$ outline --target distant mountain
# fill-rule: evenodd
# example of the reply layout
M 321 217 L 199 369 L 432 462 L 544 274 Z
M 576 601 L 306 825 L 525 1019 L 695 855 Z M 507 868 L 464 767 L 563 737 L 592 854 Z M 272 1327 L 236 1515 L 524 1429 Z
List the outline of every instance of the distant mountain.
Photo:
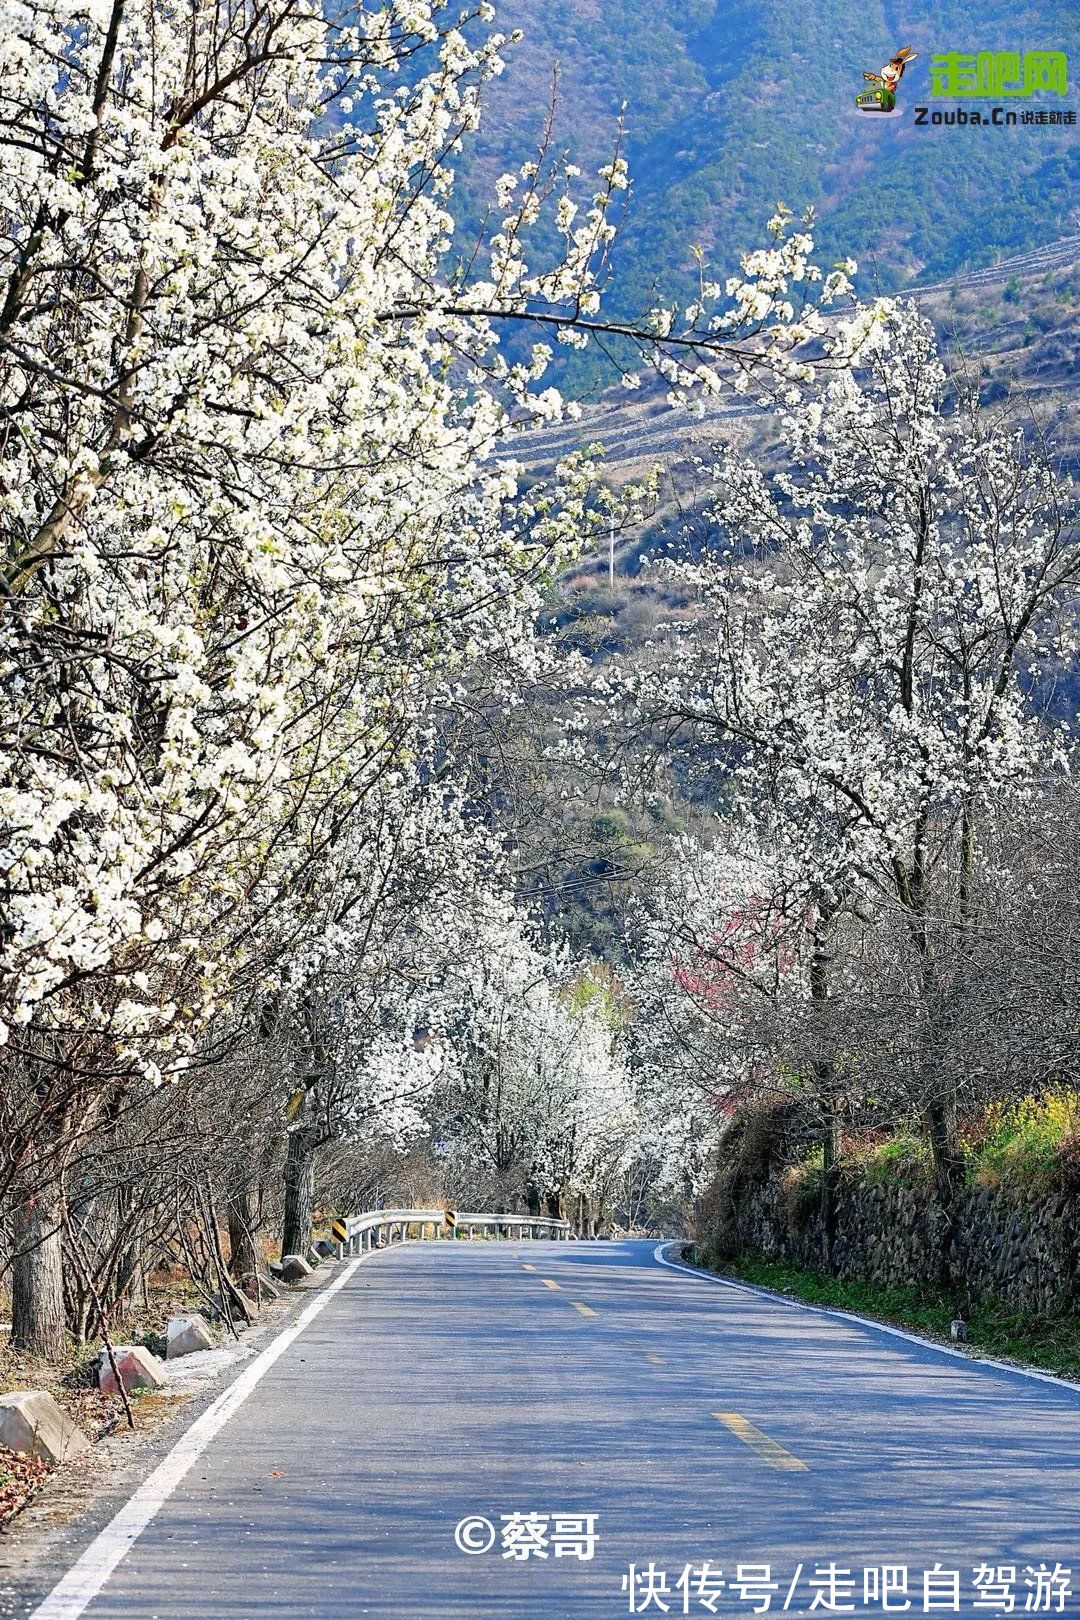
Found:
M 1063 50 L 1080 76 L 1080 13 L 1070 0 L 1051 0 L 1023 9 L 982 0 L 820 0 L 811 6 L 781 0 L 502 0 L 497 26 L 524 30 L 505 75 L 490 87 L 484 124 L 463 165 L 463 226 L 474 223 L 493 178 L 533 152 L 546 120 L 553 65 L 560 66 L 556 140 L 587 168 L 605 162 L 623 101 L 633 190 L 610 298 L 611 309 L 634 314 L 656 283 L 670 291 L 686 290 L 697 243 L 720 276 L 736 266 L 739 253 L 763 241 L 764 223 L 779 199 L 798 212 L 811 203 L 819 214 L 821 251 L 831 259 L 854 254 L 886 289 L 940 279 L 1074 232 L 1080 222 L 1080 125 L 1033 125 L 1005 128 L 915 127 L 914 106 L 930 103 L 930 55 L 948 51 Z M 902 44 L 919 53 L 903 77 L 894 118 L 860 114 L 853 103 L 866 70 L 878 71 Z M 1007 103 L 1009 107 L 1080 112 L 1080 89 Z M 994 101 L 964 102 L 985 111 Z

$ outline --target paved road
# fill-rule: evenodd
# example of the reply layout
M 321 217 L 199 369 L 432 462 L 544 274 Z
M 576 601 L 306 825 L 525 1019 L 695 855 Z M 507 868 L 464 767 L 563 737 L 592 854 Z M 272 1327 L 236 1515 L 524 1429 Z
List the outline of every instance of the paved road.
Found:
M 780 1612 L 798 1565 L 804 1566 L 787 1613 L 810 1610 L 814 1570 L 832 1561 L 857 1573 L 860 1613 L 864 1567 L 909 1565 L 913 1613 L 923 1612 L 922 1570 L 935 1564 L 963 1570 L 966 1591 L 974 1564 L 1019 1565 L 1015 1611 L 1025 1613 L 1024 1565 L 1071 1563 L 1080 1587 L 1080 1393 L 969 1363 L 870 1329 L 662 1267 L 648 1243 L 410 1244 L 365 1259 L 216 1437 L 85 1612 L 90 1620 L 285 1620 L 399 1616 L 504 1620 L 573 1620 L 632 1612 L 622 1582 L 630 1564 L 666 1571 L 670 1594 L 636 1592 L 635 1613 L 709 1614 L 700 1597 L 677 1586 L 685 1566 L 770 1564 L 772 1612 Z M 504 1559 L 499 1548 L 471 1557 L 455 1549 L 454 1526 L 468 1514 L 499 1522 L 512 1512 L 596 1517 L 596 1558 Z M 722 1616 L 753 1613 L 753 1602 L 725 1589 L 715 1606 Z

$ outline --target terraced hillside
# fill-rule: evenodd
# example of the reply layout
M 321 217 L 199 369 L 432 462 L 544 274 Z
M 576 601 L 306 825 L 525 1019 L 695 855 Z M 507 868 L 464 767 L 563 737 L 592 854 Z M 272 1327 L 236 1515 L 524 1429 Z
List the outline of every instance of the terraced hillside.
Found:
M 545 472 L 560 457 L 585 444 L 602 444 L 609 478 L 616 485 L 639 478 L 657 464 L 666 470 L 660 507 L 651 523 L 616 538 L 614 591 L 609 587 L 607 546 L 581 562 L 561 580 L 556 621 L 582 643 L 613 645 L 648 634 L 656 616 L 655 585 L 639 571 L 640 560 L 680 521 L 680 508 L 697 476 L 692 458 L 716 444 L 761 448 L 769 428 L 767 416 L 748 398 L 731 395 L 711 405 L 703 419 L 667 406 L 663 385 L 647 383 L 633 395 L 615 387 L 582 411 L 582 417 L 514 438 L 513 450 L 536 475 Z M 934 320 L 955 363 L 978 369 L 984 397 L 993 399 L 1022 388 L 1042 421 L 1051 425 L 1063 457 L 1080 469 L 1080 235 L 1072 235 L 1037 251 L 1003 259 L 995 265 L 911 293 Z
M 909 293 L 934 320 L 949 348 L 979 368 L 989 398 L 1019 386 L 1040 403 L 1040 414 L 1056 419 L 1063 451 L 1080 459 L 1080 396 L 1076 390 L 1080 330 L 1080 234 L 1073 234 L 1038 250 L 1007 257 L 990 266 L 924 287 L 911 288 Z M 744 442 L 752 436 L 762 413 L 749 398 L 731 395 L 709 404 L 700 418 L 668 407 L 662 384 L 647 378 L 640 390 L 630 394 L 618 387 L 607 390 L 596 403 L 584 405 L 580 421 L 568 420 L 515 438 L 513 452 L 538 473 L 584 443 L 602 443 L 610 475 L 617 484 L 637 477 L 657 462 L 675 469 L 698 445 L 717 441 Z

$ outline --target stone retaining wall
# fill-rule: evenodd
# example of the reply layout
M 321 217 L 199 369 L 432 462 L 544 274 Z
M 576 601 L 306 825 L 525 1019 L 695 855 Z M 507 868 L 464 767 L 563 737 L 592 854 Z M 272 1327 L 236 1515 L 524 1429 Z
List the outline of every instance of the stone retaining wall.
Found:
M 1059 1188 L 1026 1192 L 975 1187 L 961 1195 L 951 1269 L 973 1300 L 995 1299 L 1016 1310 L 1037 1313 L 1078 1307 L 1080 1298 L 1080 1201 Z M 840 1178 L 833 1266 L 839 1276 L 880 1286 L 935 1284 L 942 1221 L 929 1184 L 921 1180 L 871 1183 L 850 1172 Z M 790 1265 L 820 1268 L 823 1248 L 818 1178 L 773 1168 L 761 1179 L 721 1175 L 703 1205 L 698 1236 L 707 1258 L 717 1262 L 751 1250 Z

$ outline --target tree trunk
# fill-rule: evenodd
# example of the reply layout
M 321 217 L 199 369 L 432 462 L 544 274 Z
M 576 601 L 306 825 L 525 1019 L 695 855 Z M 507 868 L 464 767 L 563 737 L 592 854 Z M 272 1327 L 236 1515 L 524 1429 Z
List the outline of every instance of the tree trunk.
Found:
M 227 1205 L 227 1220 L 230 1250 L 229 1271 L 234 1279 L 257 1273 L 258 1269 L 258 1259 L 254 1242 L 254 1223 L 255 1219 L 250 1187 L 245 1185 L 230 1196 Z M 283 1248 L 283 1253 L 293 1252 Z
M 822 1125 L 822 1173 L 820 1197 L 822 1263 L 826 1274 L 833 1272 L 839 1183 L 840 1120 L 837 1104 L 835 1067 L 826 1049 L 829 1033 L 827 1025 L 830 987 L 829 981 L 830 957 L 828 934 L 835 910 L 822 905 L 813 931 L 810 967 L 810 986 L 816 1033 L 815 1042 L 817 1049 L 812 1067 Z
M 134 1244 L 125 1249 L 118 1267 L 113 1292 L 115 1305 L 120 1305 L 125 1299 L 131 1301 L 141 1293 L 145 1299 L 146 1287 L 145 1255 L 141 1244 Z
M 958 1285 L 954 1267 L 954 1251 L 957 1221 L 957 1199 L 963 1173 L 963 1161 L 956 1142 L 956 1128 L 952 1110 L 947 1102 L 936 1100 L 927 1109 L 927 1123 L 933 1162 L 934 1179 L 940 1226 L 937 1247 L 938 1285 L 950 1292 Z
M 62 1280 L 62 1255 L 59 1188 L 46 1184 L 22 1204 L 16 1215 L 16 1233 L 12 1272 L 12 1320 L 11 1345 L 14 1350 L 54 1360 L 62 1356 L 66 1348 L 65 1319 Z
M 824 1268 L 830 1275 L 834 1268 L 834 1250 L 838 1224 L 839 1167 L 840 1137 L 839 1120 L 831 1099 L 823 1100 L 823 1145 L 821 1195 L 822 1259 Z
M 947 1059 L 949 1019 L 946 1000 L 946 988 L 925 930 L 918 940 L 923 946 L 921 985 L 924 1019 L 920 1056 L 920 1084 L 924 1102 L 926 1129 L 931 1148 L 936 1202 L 938 1207 L 937 1280 L 942 1289 L 951 1290 L 955 1282 L 953 1261 L 957 1214 L 956 1203 L 963 1175 L 963 1159 L 957 1143 L 956 1094 Z
M 284 1213 L 282 1243 L 282 1256 L 295 1253 L 305 1257 L 310 1246 L 314 1212 L 316 1132 L 310 1128 L 302 1127 L 289 1134 L 284 1173 Z

